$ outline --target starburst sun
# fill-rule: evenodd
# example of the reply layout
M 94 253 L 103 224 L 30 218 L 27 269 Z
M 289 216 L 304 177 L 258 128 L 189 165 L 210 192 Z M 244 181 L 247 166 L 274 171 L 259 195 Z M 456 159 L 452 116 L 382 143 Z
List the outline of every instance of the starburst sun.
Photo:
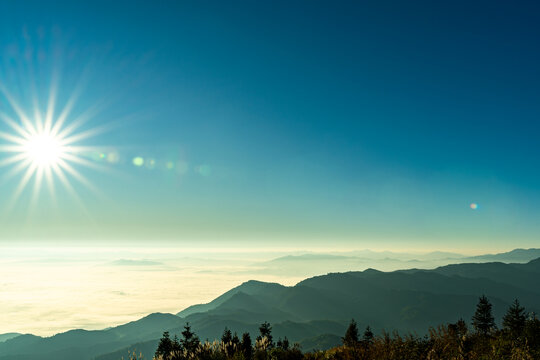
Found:
M 100 167 L 83 156 L 87 152 L 97 151 L 95 147 L 76 145 L 81 141 L 98 133 L 101 130 L 96 128 L 77 132 L 86 121 L 94 115 L 92 111 L 86 112 L 71 121 L 67 121 L 74 104 L 75 96 L 70 99 L 58 116 L 54 116 L 55 99 L 54 92 L 51 93 L 46 113 L 43 118 L 38 109 L 34 109 L 34 117 L 30 118 L 25 112 L 5 89 L 0 88 L 0 91 L 12 108 L 14 117 L 0 110 L 0 118 L 11 131 L 0 131 L 0 139 L 4 140 L 0 147 L 0 153 L 8 154 L 0 160 L 0 166 L 12 166 L 11 170 L 4 174 L 7 179 L 19 174 L 23 174 L 13 194 L 11 205 L 15 203 L 27 185 L 34 179 L 33 199 L 37 197 L 45 179 L 52 196 L 55 192 L 54 178 L 59 179 L 64 188 L 76 197 L 77 195 L 67 176 L 68 175 L 91 189 L 94 189 L 90 182 L 77 170 L 71 165 L 76 164 L 94 168 Z
M 66 148 L 62 144 L 61 140 L 52 134 L 44 132 L 32 136 L 23 143 L 22 150 L 28 160 L 29 159 L 36 167 L 51 167 L 58 164 L 59 160 L 65 156 L 66 152 Z

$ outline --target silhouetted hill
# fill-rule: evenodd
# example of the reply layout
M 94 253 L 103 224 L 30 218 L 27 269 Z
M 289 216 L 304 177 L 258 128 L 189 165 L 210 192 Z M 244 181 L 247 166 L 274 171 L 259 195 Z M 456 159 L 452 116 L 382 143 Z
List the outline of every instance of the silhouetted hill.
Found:
M 219 338 L 226 327 L 237 333 L 250 332 L 253 338 L 257 335 L 259 323 L 269 321 L 272 325 L 275 339 L 287 336 L 291 342 L 299 342 L 305 346 L 305 350 L 335 345 L 351 318 L 355 318 L 361 327 L 371 325 L 375 332 L 385 329 L 423 333 L 431 326 L 463 319 L 470 320 L 480 295 L 486 294 L 493 305 L 494 314 L 499 321 L 512 300 L 517 297 L 528 311 L 540 311 L 540 258 L 525 264 L 486 263 L 449 265 L 431 270 L 414 270 L 383 272 L 371 269 L 360 272 L 335 273 L 309 278 L 291 287 L 256 281 L 248 281 L 223 294 L 210 303 L 192 306 L 175 315 L 155 313 L 130 323 L 100 331 L 74 330 L 46 338 L 29 335 L 22 335 L 0 343 L 0 360 L 91 360 L 97 357 L 101 360 L 113 360 L 117 355 L 126 356 L 128 349 L 141 351 L 146 358 L 151 358 L 155 344 L 165 330 L 178 335 L 188 321 L 202 340 Z
M 515 265 L 527 271 L 538 273 L 540 273 L 540 258 L 538 258 L 533 260 L 525 264 L 517 265 Z
M 281 293 L 285 287 L 282 285 L 275 283 L 268 283 L 252 280 L 244 283 L 237 287 L 230 290 L 207 304 L 201 304 L 190 306 L 176 314 L 181 317 L 186 317 L 193 314 L 206 312 L 216 308 L 231 298 L 231 297 L 239 292 L 242 292 L 248 295 L 254 295 L 262 293 L 272 294 L 270 296 L 276 296 Z
M 501 262 L 485 263 L 480 264 L 476 263 L 459 264 L 455 265 L 450 265 L 438 268 L 432 271 L 447 276 L 456 276 L 473 279 L 488 280 L 498 283 L 506 284 L 540 294 L 539 282 L 540 270 L 540 258 L 525 264 L 506 264 Z
M 172 314 L 160 313 L 153 313 L 141 319 L 129 323 L 105 330 L 104 332 L 108 334 L 112 334 L 119 339 L 128 338 L 132 339 L 135 338 L 139 338 L 142 340 L 147 340 L 152 337 L 158 337 L 162 335 L 164 329 L 168 329 L 183 326 L 184 322 L 176 316 Z
M 7 333 L 3 334 L 0 334 L 0 342 L 3 342 L 10 339 L 17 337 L 21 335 L 20 333 Z
M 78 329 L 43 338 L 31 335 L 22 335 L 2 343 L 0 347 L 0 359 L 19 359 L 21 355 L 26 359 L 40 359 L 44 360 L 63 359 L 92 359 L 96 356 L 117 350 L 135 343 L 152 339 L 158 339 L 162 334 L 164 329 L 183 327 L 184 321 L 173 314 L 165 314 L 155 313 L 147 316 L 139 320 L 106 330 L 90 331 Z

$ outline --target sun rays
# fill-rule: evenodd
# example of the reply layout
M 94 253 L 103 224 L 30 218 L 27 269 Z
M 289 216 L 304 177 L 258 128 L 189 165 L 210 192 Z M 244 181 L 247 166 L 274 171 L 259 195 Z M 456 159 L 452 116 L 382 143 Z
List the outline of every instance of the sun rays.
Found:
M 59 114 L 55 117 L 56 97 L 56 91 L 54 86 L 50 91 L 48 103 L 44 113 L 40 110 L 35 100 L 31 117 L 19 104 L 13 97 L 8 90 L 0 85 L 0 93 L 8 102 L 12 114 L 0 110 L 0 119 L 4 126 L 0 126 L 0 153 L 5 154 L 0 161 L 0 167 L 10 168 L 4 175 L 6 180 L 20 175 L 20 180 L 15 189 L 8 205 L 8 209 L 16 205 L 25 189 L 32 186 L 32 206 L 36 202 L 45 183 L 51 197 L 55 199 L 56 188 L 55 180 L 80 203 L 80 200 L 70 180 L 74 179 L 92 191 L 97 191 L 89 180 L 78 171 L 74 166 L 79 165 L 92 168 L 99 168 L 99 166 L 85 158 L 84 154 L 93 151 L 97 151 L 95 147 L 78 145 L 83 141 L 100 133 L 104 128 L 96 128 L 80 131 L 81 126 L 96 115 L 96 109 L 91 109 L 73 119 L 69 118 L 77 96 L 73 94 Z

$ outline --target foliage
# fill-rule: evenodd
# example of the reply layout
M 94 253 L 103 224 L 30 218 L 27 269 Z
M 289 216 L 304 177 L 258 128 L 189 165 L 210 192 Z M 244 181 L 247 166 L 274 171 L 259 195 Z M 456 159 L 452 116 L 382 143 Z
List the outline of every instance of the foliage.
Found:
M 249 333 L 245 332 L 242 336 L 242 340 L 240 344 L 240 350 L 242 354 L 245 359 L 251 359 L 252 357 L 252 341 Z
M 373 341 L 374 335 L 369 325 L 368 325 L 365 330 L 363 336 L 362 342 L 364 346 L 369 346 Z
M 357 346 L 359 342 L 358 328 L 356 323 L 354 319 L 352 319 L 348 327 L 344 337 L 342 338 L 343 344 L 344 346 L 353 348 Z
M 525 308 L 521 306 L 518 300 L 516 299 L 509 308 L 503 318 L 503 328 L 510 333 L 511 336 L 515 339 L 520 338 L 522 334 L 525 327 L 526 321 Z
M 195 352 L 198 347 L 200 343 L 199 339 L 198 338 L 195 334 L 195 333 L 191 331 L 191 327 L 188 322 L 184 327 L 184 331 L 182 331 L 182 335 L 183 337 L 180 341 L 180 351 L 184 351 L 188 353 L 192 353 Z
M 496 331 L 494 318 L 491 314 L 492 307 L 486 297 L 481 296 L 471 323 L 473 331 L 471 331 L 465 321 L 461 319 L 455 323 L 446 324 L 430 329 L 428 335 L 421 337 L 414 334 L 401 335 L 397 331 L 391 334 L 383 331 L 380 335 L 375 335 L 368 325 L 360 341 L 357 323 L 352 320 L 343 338 L 343 346 L 324 351 L 302 353 L 298 344 L 291 345 L 287 338 L 279 339 L 275 345 L 272 339 L 272 328 L 268 322 L 262 323 L 254 345 L 249 333 L 243 333 L 241 339 L 226 327 L 220 341 L 200 343 L 198 338 L 187 323 L 182 334 L 183 338 L 179 340 L 175 337 L 172 341 L 168 332 L 164 332 L 155 354 L 155 360 L 186 360 L 190 359 L 211 360 L 375 360 L 383 359 L 390 360 L 412 359 L 417 360 L 525 360 L 540 359 L 540 321 L 535 314 L 525 315 L 525 310 L 517 300 L 511 305 L 503 319 L 503 329 Z
M 155 357 L 158 358 L 163 358 L 161 359 L 166 360 L 170 359 L 170 357 L 173 351 L 172 340 L 171 342 L 170 336 L 168 331 L 165 331 L 158 345 L 158 347 L 155 353 Z
M 476 311 L 472 319 L 472 324 L 478 333 L 486 337 L 495 327 L 495 323 L 494 318 L 492 314 L 492 305 L 484 294 L 479 299 L 477 306 Z
M 265 322 L 259 327 L 260 335 L 255 339 L 259 342 L 265 342 L 266 347 L 271 348 L 275 347 L 274 346 L 273 339 L 271 332 L 272 332 L 272 328 L 270 324 L 267 322 Z M 266 341 L 263 340 L 266 339 Z

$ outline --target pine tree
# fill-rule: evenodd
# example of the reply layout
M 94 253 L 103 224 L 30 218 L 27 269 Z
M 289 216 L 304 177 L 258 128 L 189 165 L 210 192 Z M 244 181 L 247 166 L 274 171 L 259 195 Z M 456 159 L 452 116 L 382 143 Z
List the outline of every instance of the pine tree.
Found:
M 167 360 L 171 358 L 171 352 L 173 349 L 173 343 L 170 338 L 169 332 L 165 331 L 163 334 L 162 339 L 161 337 L 157 350 L 156 348 L 155 357 L 156 359 L 160 357 L 164 360 Z
M 234 346 L 232 342 L 233 337 L 232 336 L 232 332 L 226 327 L 225 327 L 221 340 L 222 342 L 227 355 L 232 356 L 234 350 Z
M 503 318 L 503 325 L 504 329 L 510 333 L 512 337 L 516 338 L 522 335 L 526 322 L 525 308 L 521 306 L 517 298 L 508 309 L 506 313 Z
M 290 347 L 289 341 L 287 337 L 283 337 L 285 338 L 283 340 L 279 339 L 277 343 L 277 347 L 285 351 L 289 350 L 289 345 Z
M 528 344 L 533 348 L 538 349 L 540 356 L 540 321 L 533 312 L 531 313 L 526 321 L 524 332 L 524 336 L 527 340 Z
M 344 337 L 342 339 L 344 345 L 348 347 L 354 347 L 358 344 L 359 340 L 358 330 L 357 325 L 354 319 L 352 319 L 346 332 Z
M 452 337 L 457 338 L 462 338 L 466 335 L 468 331 L 466 322 L 462 319 L 460 319 L 455 323 L 448 324 L 448 330 Z
M 223 343 L 228 343 L 232 341 L 232 333 L 226 326 L 223 333 L 221 340 Z
M 252 357 L 252 341 L 249 333 L 245 332 L 247 333 L 243 333 L 242 338 L 242 340 L 240 346 L 242 350 L 242 352 L 246 360 L 250 360 Z
M 182 335 L 183 337 L 180 341 L 180 345 L 182 349 L 183 350 L 184 350 L 189 354 L 194 354 L 196 350 L 200 343 L 199 339 L 194 332 L 191 331 L 191 327 L 188 322 L 184 327 L 184 331 L 182 331 Z
M 372 344 L 373 342 L 374 335 L 369 325 L 368 325 L 365 330 L 364 332 L 362 341 L 364 345 L 368 346 Z
M 282 348 L 287 351 L 289 350 L 290 344 L 288 338 L 285 336 L 282 343 Z
M 258 342 L 259 341 L 266 337 L 269 345 L 268 344 L 269 349 L 274 347 L 273 338 L 271 334 L 272 330 L 272 329 L 271 325 L 267 322 L 265 321 L 259 328 L 260 334 L 261 335 L 257 337 Z
M 235 332 L 232 338 L 232 344 L 236 346 L 238 348 L 240 344 L 240 340 L 236 332 Z
M 472 319 L 472 324 L 478 333 L 484 336 L 488 335 L 495 327 L 494 318 L 492 314 L 492 305 L 484 294 L 479 299 L 476 309 L 476 311 Z
M 174 354 L 180 352 L 181 350 L 181 348 L 179 340 L 177 335 L 175 333 L 175 335 L 172 342 L 172 348 L 171 352 Z

